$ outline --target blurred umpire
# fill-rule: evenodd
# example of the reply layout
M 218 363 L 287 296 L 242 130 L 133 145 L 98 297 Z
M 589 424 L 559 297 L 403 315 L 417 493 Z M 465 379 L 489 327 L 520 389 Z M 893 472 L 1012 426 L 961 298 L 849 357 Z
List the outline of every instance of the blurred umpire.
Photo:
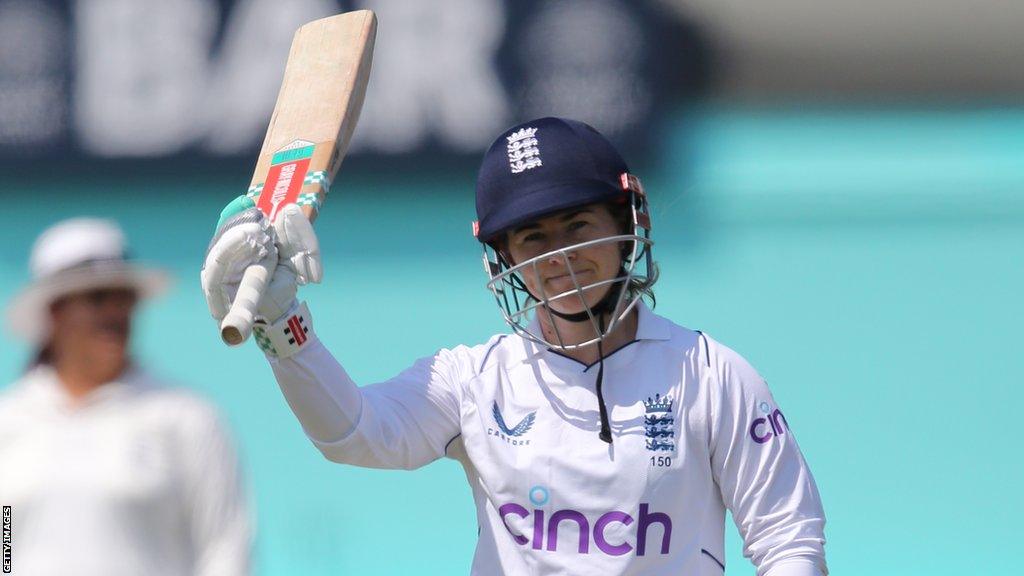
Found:
M 10 303 L 7 313 L 9 329 L 36 347 L 35 361 L 14 385 L 0 392 L 0 504 L 12 507 L 12 573 L 27 576 L 116 576 L 241 575 L 249 572 L 251 526 L 236 453 L 213 407 L 191 393 L 163 386 L 129 358 L 131 324 L 137 303 L 163 292 L 169 281 L 164 273 L 139 267 L 125 259 L 125 239 L 120 229 L 111 221 L 81 218 L 62 222 L 45 231 L 36 241 L 30 259 L 32 282 Z M 173 353 L 173 336 L 168 336 L 168 351 Z

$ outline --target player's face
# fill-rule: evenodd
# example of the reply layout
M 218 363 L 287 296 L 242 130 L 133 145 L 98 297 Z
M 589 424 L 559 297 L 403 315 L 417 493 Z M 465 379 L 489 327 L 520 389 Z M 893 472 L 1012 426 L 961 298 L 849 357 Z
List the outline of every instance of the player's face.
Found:
M 522 263 L 541 255 L 586 242 L 621 234 L 620 225 L 605 204 L 595 204 L 562 212 L 525 225 L 510 232 L 507 237 L 507 251 L 513 263 Z M 522 271 L 522 278 L 530 292 L 536 297 L 551 297 L 577 288 L 570 273 L 571 269 L 581 287 L 619 276 L 622 259 L 620 244 L 616 242 L 601 242 L 593 245 L 555 253 L 538 260 L 536 267 L 528 266 Z M 571 314 L 583 311 L 584 307 L 578 295 L 574 294 L 551 301 L 550 306 L 560 313 Z M 611 283 L 583 291 L 583 298 L 589 308 L 596 305 L 611 288 Z
M 66 296 L 51 307 L 54 346 L 62 353 L 88 359 L 99 367 L 114 369 L 123 364 L 128 354 L 131 321 L 137 298 L 136 291 L 125 288 L 103 288 Z

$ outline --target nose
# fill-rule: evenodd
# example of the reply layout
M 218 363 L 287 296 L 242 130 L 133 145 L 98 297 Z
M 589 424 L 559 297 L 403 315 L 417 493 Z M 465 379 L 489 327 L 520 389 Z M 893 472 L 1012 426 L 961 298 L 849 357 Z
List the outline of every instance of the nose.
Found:
M 568 230 L 557 230 L 549 234 L 549 244 L 545 249 L 554 252 L 551 257 L 557 260 L 558 263 L 564 263 L 563 254 L 566 259 L 575 260 L 577 254 L 576 250 L 565 250 L 566 248 L 571 247 L 577 244 L 578 240 L 574 234 Z
M 555 247 L 555 251 L 550 254 L 547 259 L 548 263 L 552 265 L 565 265 L 576 260 L 577 254 L 575 250 L 559 250 Z

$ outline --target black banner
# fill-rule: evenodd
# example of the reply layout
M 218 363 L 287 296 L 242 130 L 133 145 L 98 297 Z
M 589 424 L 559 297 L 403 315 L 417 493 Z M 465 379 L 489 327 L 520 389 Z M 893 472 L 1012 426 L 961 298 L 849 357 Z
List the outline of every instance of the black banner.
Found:
M 696 26 L 653 2 L 618 0 L 435 0 L 429 3 L 392 0 L 341 2 L 334 0 L 63 0 L 0 0 L 0 160 L 51 159 L 67 160 L 200 158 L 205 159 L 251 158 L 260 146 L 274 104 L 293 32 L 304 22 L 347 10 L 370 7 L 380 18 L 374 66 L 366 102 L 350 152 L 355 156 L 477 157 L 502 128 L 534 116 L 563 115 L 587 121 L 622 145 L 644 147 L 666 111 L 679 99 L 706 89 L 711 51 Z

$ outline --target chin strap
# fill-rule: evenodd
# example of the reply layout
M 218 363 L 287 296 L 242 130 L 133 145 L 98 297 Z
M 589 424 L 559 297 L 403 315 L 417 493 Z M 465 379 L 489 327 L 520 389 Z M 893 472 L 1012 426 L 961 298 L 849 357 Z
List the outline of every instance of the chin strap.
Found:
M 617 299 L 615 287 L 622 283 L 623 279 L 610 284 L 609 289 L 605 296 L 596 304 L 591 308 L 589 313 L 585 310 L 577 313 L 569 314 L 558 312 L 549 306 L 545 306 L 551 314 L 569 322 L 578 323 L 590 320 L 591 314 L 595 315 L 599 318 L 600 328 L 600 332 L 604 332 L 603 319 L 603 315 L 613 313 Z
M 547 310 L 552 314 L 566 321 L 577 323 L 590 320 L 592 315 L 596 315 L 598 319 L 598 337 L 602 336 L 605 329 L 605 321 L 606 315 L 611 315 L 614 311 L 617 300 L 615 286 L 622 281 L 613 284 L 606 295 L 595 306 L 590 309 L 590 314 L 586 311 L 572 314 L 561 313 L 547 306 Z M 604 356 L 602 342 L 600 338 L 597 343 L 599 355 L 599 365 L 595 386 L 599 406 L 600 426 L 599 439 L 611 445 L 612 439 L 608 414 L 603 395 L 603 366 Z
M 600 420 L 600 427 L 599 438 L 608 444 L 612 444 L 612 439 L 608 414 L 602 391 L 603 379 L 603 364 L 604 356 L 603 352 L 602 341 L 599 340 L 597 344 L 599 353 L 599 368 L 596 380 L 596 392 L 598 400 Z M 599 315 L 599 325 L 602 333 L 604 330 L 604 312 Z
M 598 318 L 598 336 L 602 337 L 605 329 L 605 318 L 613 313 L 618 299 L 614 287 L 623 281 L 620 281 L 613 283 L 607 293 L 595 306 L 591 308 L 589 313 L 585 310 L 581 312 L 572 314 L 561 313 L 548 306 L 547 310 L 552 314 L 566 321 L 577 323 L 590 320 L 593 314 Z M 600 427 L 599 438 L 608 444 L 612 444 L 612 439 L 607 408 L 603 396 L 603 367 L 604 357 L 602 341 L 600 338 L 597 343 L 599 358 L 599 366 L 595 385 L 598 402 L 600 421 Z

